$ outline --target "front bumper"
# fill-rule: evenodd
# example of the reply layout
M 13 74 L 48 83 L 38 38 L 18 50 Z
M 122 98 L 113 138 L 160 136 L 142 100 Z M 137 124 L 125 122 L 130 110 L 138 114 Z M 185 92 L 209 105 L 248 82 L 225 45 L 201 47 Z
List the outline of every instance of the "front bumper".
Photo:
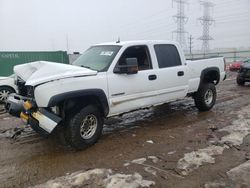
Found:
M 7 99 L 6 108 L 9 113 L 10 114 L 16 117 L 18 117 L 24 120 L 28 124 L 38 133 L 43 136 L 48 136 L 62 120 L 61 118 L 54 114 L 44 108 L 40 108 L 32 109 L 27 111 L 23 106 L 25 101 L 30 100 L 29 98 L 23 97 L 15 94 L 11 94 Z
M 238 73 L 238 77 L 241 81 L 242 80 L 246 82 L 249 82 L 250 80 L 250 75 L 246 73 L 242 72 L 240 73 Z

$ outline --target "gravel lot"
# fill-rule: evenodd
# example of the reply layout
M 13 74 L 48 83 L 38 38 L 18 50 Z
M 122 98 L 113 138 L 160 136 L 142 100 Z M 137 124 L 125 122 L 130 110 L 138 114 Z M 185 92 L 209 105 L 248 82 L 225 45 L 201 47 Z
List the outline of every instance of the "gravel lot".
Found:
M 250 105 L 250 84 L 242 87 L 236 85 L 235 74 L 231 74 L 227 80 L 217 87 L 218 96 L 216 106 L 209 112 L 200 113 L 195 107 L 192 99 L 187 99 L 156 107 L 126 114 L 122 116 L 106 120 L 104 134 L 97 144 L 81 152 L 76 152 L 67 146 L 60 143 L 58 137 L 53 135 L 47 139 L 42 138 L 25 125 L 18 119 L 11 117 L 0 111 L 0 187 L 107 187 L 238 187 L 250 187 L 250 181 Z

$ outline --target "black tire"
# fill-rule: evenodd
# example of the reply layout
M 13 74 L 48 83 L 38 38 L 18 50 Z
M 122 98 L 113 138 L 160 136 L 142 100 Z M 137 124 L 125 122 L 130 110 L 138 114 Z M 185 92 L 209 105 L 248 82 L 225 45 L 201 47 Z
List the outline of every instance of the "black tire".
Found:
M 209 111 L 214 105 L 216 101 L 216 97 L 217 95 L 215 85 L 212 83 L 202 83 L 197 92 L 195 93 L 194 98 L 195 104 L 199 111 Z
M 1 86 L 0 88 L 0 104 L 5 104 L 5 102 L 7 98 L 2 98 L 2 96 L 1 96 L 3 93 L 4 92 L 8 92 L 8 94 L 15 93 L 15 90 L 13 88 L 5 86 Z
M 81 150 L 86 148 L 96 143 L 100 137 L 102 133 L 103 125 L 103 118 L 97 107 L 93 105 L 87 105 L 77 112 L 72 114 L 70 118 L 69 116 L 67 123 L 66 121 L 66 129 L 65 136 L 66 140 L 71 146 L 77 150 Z M 96 127 L 89 136 L 90 137 L 86 138 L 88 136 L 84 136 L 84 131 L 80 131 L 84 120 L 86 120 L 90 125 L 90 120 L 96 122 Z M 90 126 L 88 125 L 84 125 L 88 127 Z
M 238 85 L 243 86 L 245 83 L 245 81 L 243 80 L 238 76 L 236 81 Z

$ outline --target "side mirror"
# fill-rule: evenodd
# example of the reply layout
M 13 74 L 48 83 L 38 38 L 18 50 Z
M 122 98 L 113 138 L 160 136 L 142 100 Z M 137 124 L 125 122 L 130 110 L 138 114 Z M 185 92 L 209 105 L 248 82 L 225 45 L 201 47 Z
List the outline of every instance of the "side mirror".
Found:
M 125 61 L 125 65 L 118 65 L 120 64 L 116 65 L 116 66 L 114 70 L 114 73 L 119 74 L 137 74 L 138 72 L 138 62 L 137 58 L 126 58 Z

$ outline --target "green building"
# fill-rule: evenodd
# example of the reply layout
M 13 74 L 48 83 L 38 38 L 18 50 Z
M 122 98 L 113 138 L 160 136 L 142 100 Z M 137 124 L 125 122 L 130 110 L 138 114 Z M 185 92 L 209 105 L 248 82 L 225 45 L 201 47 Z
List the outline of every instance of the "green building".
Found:
M 60 63 L 69 64 L 69 58 L 66 51 L 45 51 L 43 52 L 0 52 L 0 76 L 8 76 L 12 74 L 13 74 L 13 67 L 16 65 L 32 62 L 37 61 L 47 61 L 56 62 Z

